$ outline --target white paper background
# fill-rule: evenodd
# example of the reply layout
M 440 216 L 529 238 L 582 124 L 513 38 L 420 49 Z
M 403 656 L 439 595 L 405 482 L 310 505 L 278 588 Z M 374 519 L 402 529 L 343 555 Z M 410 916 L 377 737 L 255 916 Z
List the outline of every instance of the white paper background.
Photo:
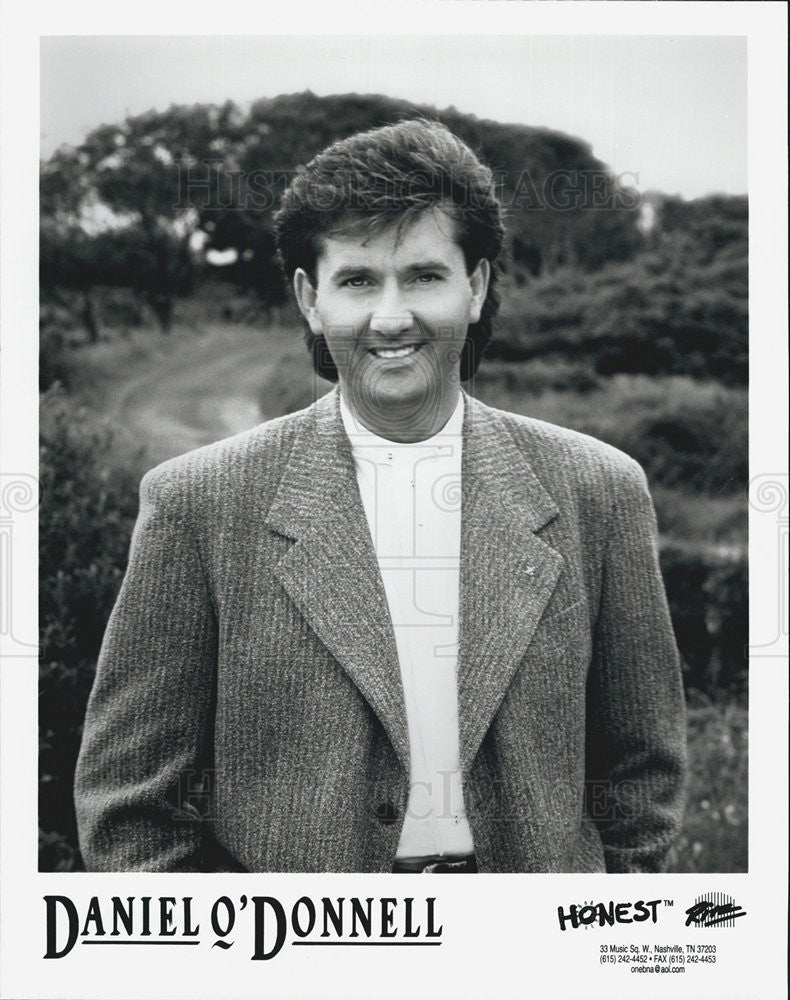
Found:
M 2 279 L 0 398 L 3 484 L 20 483 L 12 512 L 4 515 L 1 540 L 12 580 L 3 582 L 6 613 L 3 626 L 0 847 L 2 902 L 0 913 L 0 996 L 11 998 L 278 997 L 690 997 L 785 997 L 787 862 L 787 596 L 786 360 L 786 24 L 783 4 L 635 4 L 444 2 L 412 4 L 166 4 L 105 5 L 40 3 L 32 13 L 3 7 L 0 264 Z M 243 30 L 249 34 L 579 34 L 748 35 L 749 105 L 751 388 L 751 472 L 753 491 L 750 517 L 752 671 L 750 685 L 750 874 L 746 875 L 578 876 L 484 876 L 461 880 L 398 876 L 119 876 L 39 874 L 36 870 L 37 737 L 36 732 L 36 509 L 22 496 L 37 474 L 37 302 L 38 52 L 39 34 L 196 33 L 214 35 Z M 211 904 L 219 895 L 275 895 L 287 904 L 301 896 L 435 896 L 445 935 L 440 948 L 285 948 L 272 962 L 251 962 L 252 931 L 240 914 L 235 946 L 225 953 L 212 948 L 208 931 L 197 948 L 91 948 L 78 946 L 62 961 L 44 961 L 44 894 L 69 894 L 83 911 L 90 895 L 191 895 L 204 929 Z M 598 945 L 643 940 L 655 944 L 703 940 L 718 945 L 717 965 L 689 967 L 684 975 L 649 976 L 598 964 Z M 653 924 L 559 932 L 555 908 L 589 900 L 633 900 L 674 899 Z M 731 930 L 683 930 L 683 910 L 706 891 L 727 891 L 748 913 Z

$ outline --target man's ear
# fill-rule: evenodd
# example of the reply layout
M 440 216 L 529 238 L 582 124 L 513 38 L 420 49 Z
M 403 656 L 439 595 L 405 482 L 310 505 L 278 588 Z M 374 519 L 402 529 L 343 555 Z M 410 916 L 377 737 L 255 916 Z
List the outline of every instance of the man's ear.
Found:
M 298 268 L 294 274 L 293 284 L 295 297 L 300 311 L 308 323 L 313 334 L 319 337 L 323 332 L 323 327 L 316 307 L 317 293 L 308 275 L 302 268 Z
M 486 298 L 490 276 L 490 262 L 483 257 L 478 263 L 469 278 L 472 295 L 469 307 L 469 322 L 473 324 L 479 322 L 483 304 Z

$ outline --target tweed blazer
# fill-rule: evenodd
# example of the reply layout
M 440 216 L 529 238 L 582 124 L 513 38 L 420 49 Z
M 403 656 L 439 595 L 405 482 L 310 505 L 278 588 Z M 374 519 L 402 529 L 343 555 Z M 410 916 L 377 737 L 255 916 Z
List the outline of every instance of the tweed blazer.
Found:
M 386 872 L 392 869 L 409 791 L 409 753 L 403 694 L 393 631 L 335 390 L 309 408 L 167 462 L 145 475 L 126 576 L 106 631 L 87 714 L 75 786 L 81 850 L 88 870 L 132 871 L 204 870 Z M 595 439 L 542 422 L 495 410 L 465 396 L 458 680 L 459 741 L 466 810 L 481 872 L 660 871 L 680 821 L 685 749 L 684 705 L 678 658 L 658 565 L 655 519 L 643 472 L 632 459 Z

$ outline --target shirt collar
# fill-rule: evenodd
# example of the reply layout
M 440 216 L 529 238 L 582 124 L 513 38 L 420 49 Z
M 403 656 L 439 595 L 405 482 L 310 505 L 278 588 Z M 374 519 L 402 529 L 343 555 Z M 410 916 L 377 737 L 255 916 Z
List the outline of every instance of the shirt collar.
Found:
M 425 440 L 408 443 L 392 441 L 374 434 L 353 416 L 341 392 L 339 406 L 344 429 L 352 447 L 385 446 L 390 450 L 403 451 L 412 448 L 440 447 L 458 441 L 462 434 L 464 414 L 464 403 L 463 394 L 459 392 L 457 405 L 445 425 L 436 434 Z

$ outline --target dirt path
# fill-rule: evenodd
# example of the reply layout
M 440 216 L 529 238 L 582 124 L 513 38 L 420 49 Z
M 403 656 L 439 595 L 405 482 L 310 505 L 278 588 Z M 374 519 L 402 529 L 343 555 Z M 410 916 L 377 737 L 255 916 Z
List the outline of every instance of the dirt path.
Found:
M 162 342 L 146 355 L 135 355 L 112 366 L 107 358 L 98 360 L 97 391 L 93 405 L 122 427 L 126 434 L 145 448 L 146 464 L 152 465 L 189 450 L 244 430 L 279 414 L 278 395 L 273 390 L 274 408 L 266 413 L 266 389 L 282 378 L 284 366 L 302 350 L 298 332 L 281 329 L 266 331 L 241 327 L 218 325 L 191 336 L 186 335 Z

